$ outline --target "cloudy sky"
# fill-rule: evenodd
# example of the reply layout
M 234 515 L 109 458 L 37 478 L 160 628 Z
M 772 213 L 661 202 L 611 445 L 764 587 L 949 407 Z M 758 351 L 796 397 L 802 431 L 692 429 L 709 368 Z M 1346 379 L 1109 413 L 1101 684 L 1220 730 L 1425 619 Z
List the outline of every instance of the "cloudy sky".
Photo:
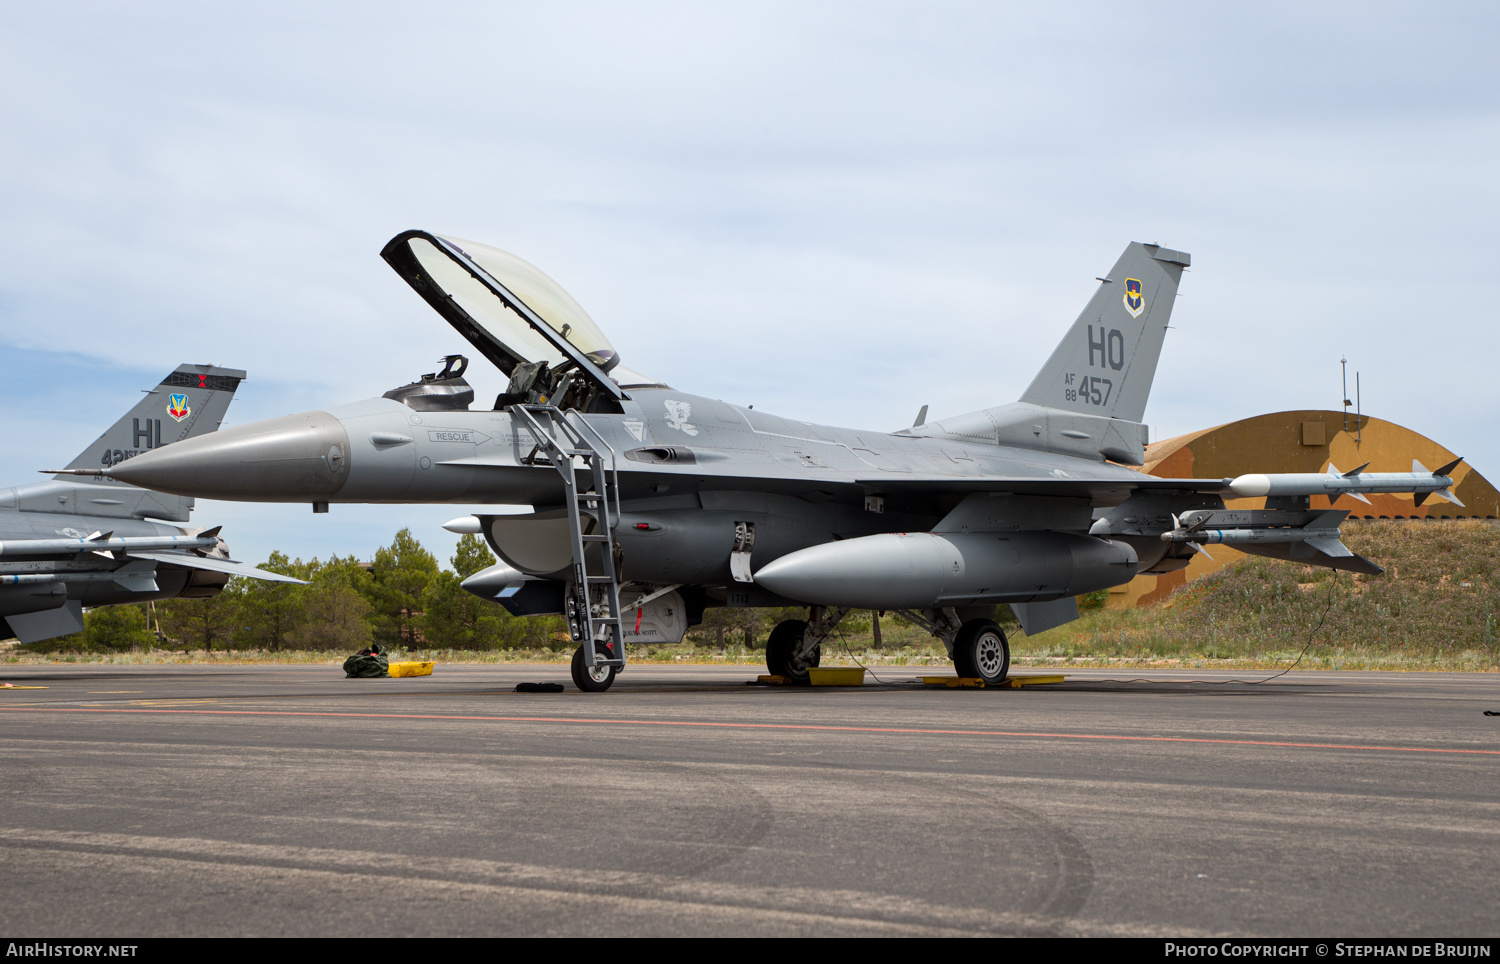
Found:
M 1500 478 L 1496 331 L 1500 8 L 1479 4 L 1288 4 L 1222 5 L 866 3 L 273 3 L 13 3 L 0 6 L 0 354 L 9 485 L 66 462 L 181 360 L 249 369 L 229 424 L 365 398 L 410 380 L 465 344 L 378 259 L 387 238 L 415 226 L 506 247 L 542 267 L 582 301 L 631 365 L 685 390 L 823 423 L 895 430 L 928 403 L 935 418 L 1016 399 L 1128 241 L 1156 242 L 1193 253 L 1147 414 L 1155 439 L 1275 409 L 1339 406 L 1341 354 L 1361 373 L 1364 411 L 1425 432 Z M 308 507 L 200 504 L 196 522 L 223 525 L 237 556 L 370 554 L 404 524 L 444 556 L 453 539 L 436 527 L 464 507 L 350 507 L 313 518 Z M 499 389 L 498 373 L 474 378 L 480 398 Z

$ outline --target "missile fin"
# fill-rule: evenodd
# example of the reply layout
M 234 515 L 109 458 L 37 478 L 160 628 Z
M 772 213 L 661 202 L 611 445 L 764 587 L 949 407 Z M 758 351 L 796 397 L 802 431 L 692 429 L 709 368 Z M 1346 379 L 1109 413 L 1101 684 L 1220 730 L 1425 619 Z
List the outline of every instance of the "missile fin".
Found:
M 1436 476 L 1440 476 L 1447 477 L 1457 466 L 1463 462 L 1463 458 L 1459 457 L 1435 470 L 1432 474 Z
M 1453 493 L 1450 487 L 1434 493 L 1436 495 L 1462 508 L 1464 505 Z
M 1414 497 L 1414 507 L 1421 507 L 1430 493 L 1426 492 L 1419 493 L 1416 493 Z
M 1343 473 L 1341 477 L 1346 478 L 1353 478 L 1363 473 L 1372 463 L 1368 461 L 1367 462 L 1347 473 Z

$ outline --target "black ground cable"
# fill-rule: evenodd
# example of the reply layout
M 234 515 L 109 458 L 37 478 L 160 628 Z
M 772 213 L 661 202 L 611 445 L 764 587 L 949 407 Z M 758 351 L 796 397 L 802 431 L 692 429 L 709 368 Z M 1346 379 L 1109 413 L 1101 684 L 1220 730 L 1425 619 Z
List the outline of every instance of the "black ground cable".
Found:
M 874 679 L 880 685 L 898 685 L 922 682 L 920 676 L 909 680 L 903 679 L 897 679 L 883 680 L 854 656 L 841 629 L 835 630 L 839 638 L 841 648 L 846 656 Z
M 1268 677 L 1255 680 L 1230 679 L 1224 680 L 1160 680 L 1140 678 L 1128 679 L 1092 679 L 1087 682 L 1131 683 L 1135 682 L 1152 683 L 1185 683 L 1215 685 L 1238 683 L 1248 685 L 1256 685 L 1268 682 L 1283 676 L 1299 665 L 1314 640 L 1316 634 L 1323 626 L 1335 600 L 1335 592 L 1338 582 L 1339 570 L 1335 569 L 1330 587 L 1328 602 L 1316 626 L 1310 630 L 1308 641 L 1291 665 Z

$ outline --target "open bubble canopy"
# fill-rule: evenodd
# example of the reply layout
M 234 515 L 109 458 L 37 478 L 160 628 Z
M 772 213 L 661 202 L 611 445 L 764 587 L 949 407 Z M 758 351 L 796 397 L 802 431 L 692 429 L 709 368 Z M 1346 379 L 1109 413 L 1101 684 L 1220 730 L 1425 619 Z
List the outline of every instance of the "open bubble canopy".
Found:
M 618 396 L 619 386 L 604 374 L 619 362 L 614 348 L 585 310 L 555 281 L 532 264 L 508 252 L 484 244 L 410 230 L 389 241 L 381 254 L 399 274 L 488 358 L 507 374 L 519 363 L 545 361 L 554 368 L 571 364 Z

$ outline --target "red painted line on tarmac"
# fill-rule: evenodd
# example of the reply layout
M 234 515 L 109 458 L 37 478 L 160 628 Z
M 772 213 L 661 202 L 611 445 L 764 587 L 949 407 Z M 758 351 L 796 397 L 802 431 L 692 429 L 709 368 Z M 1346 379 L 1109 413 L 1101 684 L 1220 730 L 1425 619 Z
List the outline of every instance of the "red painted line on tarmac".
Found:
M 1484 755 L 1500 756 L 1500 750 L 1441 748 L 1205 738 L 1048 732 L 847 726 L 808 724 L 791 724 L 592 718 L 372 713 L 317 711 L 274 711 L 183 709 L 126 709 L 10 706 L 0 707 L 0 711 L 23 712 L 302 717 L 579 724 L 628 725 L 738 729 L 755 729 L 922 735 L 951 735 L 1144 742 L 1156 742 L 1322 749 L 1342 749 L 1389 752 Z

